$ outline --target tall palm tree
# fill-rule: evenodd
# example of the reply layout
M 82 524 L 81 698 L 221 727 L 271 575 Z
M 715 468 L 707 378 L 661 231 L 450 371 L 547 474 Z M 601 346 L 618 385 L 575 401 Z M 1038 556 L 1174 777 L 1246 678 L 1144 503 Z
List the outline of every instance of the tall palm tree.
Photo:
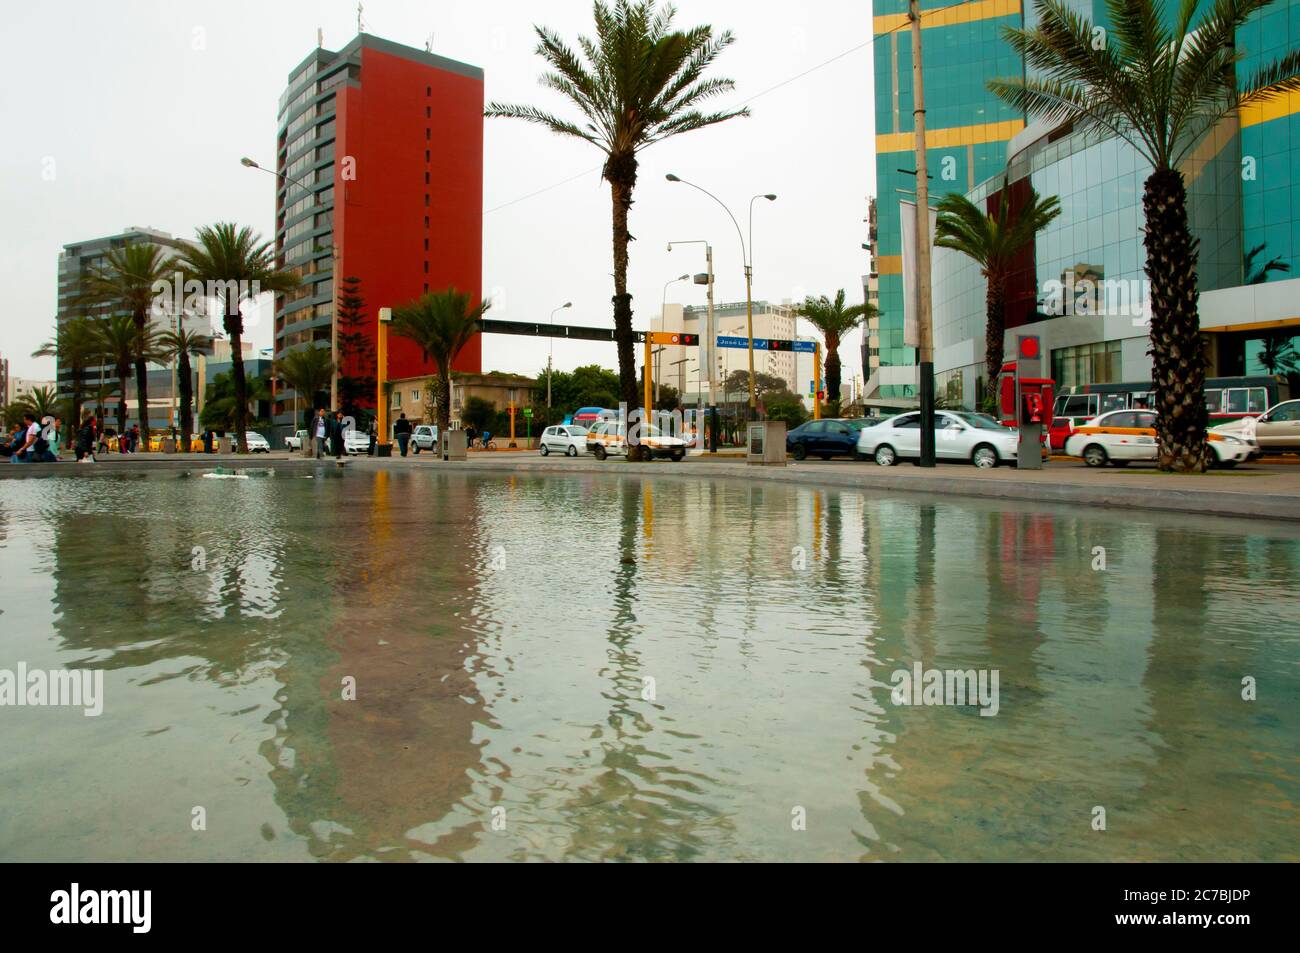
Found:
M 174 359 L 176 363 L 180 416 L 181 452 L 189 452 L 190 440 L 193 429 L 193 379 L 190 355 L 211 353 L 213 338 L 208 334 L 182 327 L 177 330 L 165 332 L 158 337 L 159 344 L 170 359 Z
M 313 401 L 317 393 L 328 388 L 331 382 L 335 368 L 328 347 L 309 347 L 288 352 L 274 362 L 273 374 L 295 391 L 295 410 L 301 409 L 300 401 L 304 396 Z
M 127 382 L 130 377 L 132 366 L 138 355 L 143 355 L 145 362 L 159 362 L 165 359 L 157 334 L 150 325 L 146 324 L 143 332 L 138 331 L 132 316 L 117 314 L 96 320 L 95 331 L 101 351 L 105 358 L 114 368 L 118 384 L 117 421 L 119 434 L 126 430 L 127 418 Z M 147 429 L 147 425 L 141 425 L 142 436 Z
M 715 37 L 711 26 L 702 25 L 685 32 L 672 30 L 673 6 L 658 9 L 653 1 L 637 2 L 596 0 L 593 10 L 596 38 L 578 37 L 581 58 L 551 29 L 534 26 L 539 42 L 536 51 L 551 68 L 540 78 L 541 85 L 562 94 L 583 115 L 580 124 L 530 106 L 489 103 L 486 116 L 516 118 L 544 126 L 556 133 L 585 140 L 606 154 L 601 176 L 610 184 L 612 204 L 614 283 L 613 311 L 620 380 L 620 396 L 630 409 L 641 405 L 636 382 L 631 297 L 627 289 L 629 231 L 628 218 L 637 177 L 639 151 L 661 140 L 749 113 L 747 109 L 703 113 L 698 107 L 707 100 L 732 90 L 732 80 L 703 76 L 715 59 L 734 39 L 729 30 Z
M 1009 210 L 1008 189 L 1003 187 L 996 214 L 988 214 L 959 193 L 949 193 L 939 202 L 934 244 L 961 252 L 979 265 L 986 280 L 986 379 L 991 387 L 995 386 L 1003 365 L 1006 297 L 1006 285 L 1017 257 L 1034 241 L 1036 234 L 1062 213 L 1056 196 L 1041 200 L 1037 192 L 1031 192 L 1029 200 L 1013 219 Z
M 58 395 L 57 386 L 37 386 L 24 393 L 15 400 L 14 404 L 20 413 L 30 412 L 38 421 L 42 421 L 45 416 L 62 416 L 64 412 L 64 403 Z
M 248 428 L 248 386 L 242 358 L 243 322 L 240 307 L 244 300 L 251 301 L 264 292 L 281 292 L 293 289 L 301 280 L 294 274 L 277 268 L 271 242 L 265 242 L 249 227 L 240 227 L 233 223 L 219 223 L 198 228 L 197 245 L 181 253 L 177 262 L 188 278 L 204 282 L 206 287 L 216 290 L 224 306 L 223 325 L 231 347 L 232 372 L 234 395 L 234 431 L 238 453 L 247 453 L 245 435 Z
M 390 328 L 392 333 L 415 342 L 422 350 L 426 360 L 431 360 L 436 364 L 437 386 L 436 399 L 439 434 L 447 433 L 450 421 L 451 383 L 451 368 L 457 355 L 481 329 L 481 321 L 491 305 L 487 299 L 474 306 L 470 295 L 450 287 L 440 292 L 427 293 L 406 305 L 394 308 Z
M 1300 49 L 1293 50 L 1241 81 L 1236 68 L 1243 57 L 1236 47 L 1236 30 L 1272 0 L 1220 0 L 1191 28 L 1198 0 L 1181 0 L 1172 30 L 1165 26 L 1165 4 L 1159 0 L 1105 0 L 1110 27 L 1105 43 L 1094 43 L 1094 25 L 1060 0 L 1036 0 L 1036 25 L 1030 29 L 1004 28 L 1004 36 L 1035 74 L 989 81 L 988 88 L 1015 108 L 1053 123 L 1072 122 L 1076 129 L 1092 129 L 1125 139 L 1154 169 L 1144 184 L 1146 272 L 1151 288 L 1150 336 L 1159 446 L 1158 467 L 1165 471 L 1201 472 L 1209 465 L 1204 398 L 1205 359 L 1199 332 L 1196 244 L 1188 226 L 1185 180 L 1179 166 L 1208 130 L 1239 108 L 1258 104 L 1276 94 L 1300 90 Z
M 33 353 L 32 357 L 54 357 L 56 361 L 56 374 L 59 367 L 67 367 L 71 378 L 70 415 L 72 425 L 64 430 L 70 447 L 81 417 L 83 400 L 86 390 L 85 373 L 88 368 L 99 363 L 103 353 L 93 320 L 83 317 L 73 317 L 58 323 L 54 338 L 44 343 Z
M 145 241 L 107 250 L 104 265 L 94 268 L 84 279 L 80 302 L 86 305 L 105 307 L 115 311 L 125 311 L 131 316 L 138 334 L 142 336 L 157 294 L 155 286 L 160 283 L 171 287 L 169 277 L 173 267 L 170 253 L 160 246 Z M 141 452 L 148 452 L 149 407 L 148 400 L 147 359 L 142 351 L 133 356 L 140 422 L 144 437 L 141 443 Z
M 825 376 L 828 401 L 838 404 L 841 384 L 841 363 L 838 351 L 843 336 L 860 326 L 868 317 L 876 313 L 876 307 L 869 303 L 846 305 L 845 289 L 840 289 L 833 301 L 824 295 L 816 297 L 808 296 L 798 310 L 799 316 L 807 318 L 822 335 L 825 343 Z

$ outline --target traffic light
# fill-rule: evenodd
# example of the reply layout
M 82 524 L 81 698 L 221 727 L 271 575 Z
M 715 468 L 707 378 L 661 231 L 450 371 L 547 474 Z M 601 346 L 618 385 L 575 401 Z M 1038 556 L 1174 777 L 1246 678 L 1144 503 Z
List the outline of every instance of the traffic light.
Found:
M 699 334 L 677 334 L 679 344 L 683 346 L 694 346 L 698 345 L 699 339 Z
M 792 341 L 788 339 L 769 339 L 767 343 L 767 349 L 770 351 L 790 351 L 792 348 Z

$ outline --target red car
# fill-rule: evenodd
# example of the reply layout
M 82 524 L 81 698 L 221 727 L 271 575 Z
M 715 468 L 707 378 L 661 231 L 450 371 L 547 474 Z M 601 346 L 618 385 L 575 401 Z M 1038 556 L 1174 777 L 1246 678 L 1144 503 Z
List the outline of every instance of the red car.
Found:
M 1064 453 L 1065 442 L 1074 430 L 1071 418 L 1065 417 L 1053 417 L 1048 432 L 1051 451 Z

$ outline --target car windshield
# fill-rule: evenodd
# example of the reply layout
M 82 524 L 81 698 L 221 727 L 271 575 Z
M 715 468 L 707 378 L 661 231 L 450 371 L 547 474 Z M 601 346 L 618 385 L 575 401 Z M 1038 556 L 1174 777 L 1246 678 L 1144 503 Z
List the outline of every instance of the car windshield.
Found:
M 570 426 L 566 428 L 560 428 L 563 429 L 567 429 L 569 435 L 577 437 L 585 436 L 588 432 L 584 427 L 574 425 L 576 426 Z
M 958 418 L 970 426 L 977 429 L 996 431 L 1004 431 L 1008 429 L 990 417 L 980 414 L 961 412 L 950 412 L 951 416 Z

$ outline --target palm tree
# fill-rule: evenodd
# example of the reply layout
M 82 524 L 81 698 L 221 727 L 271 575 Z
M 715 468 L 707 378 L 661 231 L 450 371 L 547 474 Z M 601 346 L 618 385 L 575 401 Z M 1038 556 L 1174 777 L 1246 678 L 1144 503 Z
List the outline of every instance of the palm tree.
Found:
M 450 421 L 451 367 L 458 354 L 481 329 L 481 321 L 492 304 L 485 300 L 474 306 L 470 295 L 448 287 L 440 292 L 428 293 L 405 305 L 393 309 L 390 332 L 413 341 L 422 349 L 426 361 L 431 359 L 436 364 L 437 382 L 437 420 L 440 435 L 448 431 Z
M 85 277 L 80 302 L 86 305 L 101 306 L 130 313 L 138 334 L 143 334 L 157 294 L 155 286 L 160 283 L 171 287 L 168 276 L 173 267 L 170 255 L 160 246 L 145 241 L 107 250 L 105 256 L 106 264 L 95 268 Z M 144 352 L 138 352 L 134 357 L 139 416 L 144 438 L 141 442 L 141 452 L 148 452 L 149 408 L 148 400 L 147 361 Z
M 193 387 L 190 355 L 211 353 L 213 339 L 210 335 L 187 329 L 182 326 L 176 330 L 165 332 L 159 336 L 159 343 L 169 358 L 176 360 L 180 416 L 181 452 L 189 452 L 190 440 L 193 429 Z
M 1267 244 L 1259 244 L 1251 249 L 1244 257 L 1244 284 L 1249 285 L 1266 283 L 1270 272 L 1290 272 L 1290 265 L 1279 256 L 1268 260 L 1256 269 L 1254 265 L 1255 260 L 1265 249 Z
M 330 385 L 335 368 L 328 348 L 310 346 L 304 349 L 289 351 L 273 363 L 273 374 L 295 391 L 295 410 L 301 407 L 299 402 L 305 396 L 314 401 L 317 393 Z
M 130 376 L 132 365 L 140 354 L 146 362 L 159 362 L 165 359 L 155 331 L 146 323 L 143 333 L 139 332 L 132 317 L 123 313 L 95 320 L 95 332 L 101 352 L 114 369 L 118 384 L 117 421 L 119 434 L 125 432 L 127 420 L 127 382 Z M 147 431 L 147 423 L 141 429 Z
M 248 453 L 245 438 L 247 427 L 248 387 L 242 357 L 243 322 L 240 307 L 243 301 L 255 299 L 260 293 L 288 291 L 297 286 L 300 279 L 293 273 L 277 269 L 271 243 L 262 241 L 261 237 L 249 227 L 239 227 L 231 222 L 199 227 L 197 234 L 198 244 L 181 253 L 177 262 L 188 278 L 204 282 L 207 287 L 217 289 L 224 307 L 223 325 L 231 347 L 234 397 L 234 431 L 238 453 Z
M 56 373 L 58 367 L 68 367 L 71 379 L 70 414 L 72 425 L 66 429 L 67 445 L 71 446 L 76 429 L 80 423 L 85 386 L 83 380 L 86 369 L 100 362 L 102 350 L 93 320 L 83 317 L 73 317 L 58 323 L 54 338 L 44 343 L 32 356 L 37 357 L 54 357 L 56 361 Z
M 63 402 L 59 397 L 56 386 L 46 387 L 37 385 L 21 395 L 13 402 L 19 413 L 31 412 L 37 421 L 41 421 L 47 416 L 55 416 L 62 417 L 64 410 Z
M 630 409 L 641 406 L 636 383 L 631 297 L 627 289 L 629 231 L 628 216 L 636 183 L 639 151 L 661 140 L 749 113 L 747 109 L 705 113 L 698 108 L 704 101 L 733 90 L 732 80 L 703 77 L 712 62 L 734 39 L 728 30 L 715 37 L 711 26 L 699 26 L 685 32 L 671 30 L 674 7 L 657 8 L 653 0 L 632 3 L 618 0 L 611 5 L 598 0 L 594 4 L 595 38 L 579 37 L 580 57 L 551 29 L 534 26 L 539 42 L 536 51 L 552 69 L 541 77 L 541 85 L 560 93 L 583 115 L 579 124 L 530 106 L 489 103 L 486 116 L 518 118 L 593 144 L 606 155 L 601 175 L 610 185 L 612 204 L 614 280 L 613 314 L 619 366 L 620 396 Z
M 253 403 L 269 400 L 272 395 L 268 378 L 259 376 L 246 380 L 246 400 L 241 406 L 237 401 L 233 373 L 224 373 L 216 376 L 207 390 L 207 395 L 200 416 L 200 423 L 205 427 L 221 433 L 233 432 L 239 418 L 247 422 L 251 413 L 250 407 Z
M 1144 184 L 1146 271 L 1151 287 L 1150 335 L 1159 446 L 1158 467 L 1165 471 L 1202 472 L 1208 465 L 1204 391 L 1205 359 L 1200 335 L 1196 281 L 1197 248 L 1188 226 L 1185 181 L 1179 166 L 1207 131 L 1242 107 L 1256 105 L 1274 95 L 1300 90 L 1300 49 L 1294 49 L 1239 83 L 1236 66 L 1243 57 L 1236 47 L 1236 32 L 1249 18 L 1269 5 L 1270 0 L 1220 0 L 1190 29 L 1198 0 L 1181 0 L 1172 31 L 1164 26 L 1164 4 L 1153 0 L 1105 0 L 1110 29 L 1105 43 L 1095 43 L 1094 25 L 1060 0 L 1036 0 L 1036 25 L 1030 29 L 1004 28 L 1004 36 L 1034 74 L 990 81 L 988 88 L 1015 108 L 1053 123 L 1073 122 L 1075 129 L 1090 129 L 1125 139 L 1154 169 Z
M 876 307 L 869 303 L 846 306 L 846 297 L 844 289 L 840 289 L 833 301 L 824 295 L 817 297 L 808 296 L 798 310 L 799 316 L 807 318 L 822 335 L 825 343 L 825 376 L 828 401 L 838 404 L 841 384 L 841 364 L 838 352 L 842 337 L 862 324 L 866 318 L 876 313 Z
M 1269 374 L 1293 374 L 1300 370 L 1300 355 L 1296 352 L 1293 339 L 1288 334 L 1271 334 L 1262 339 L 1260 348 L 1255 357 Z
M 1032 190 L 1028 201 L 1013 220 L 1009 212 L 1008 188 L 1003 187 L 996 214 L 987 214 L 959 193 L 949 193 L 939 202 L 934 245 L 960 251 L 979 265 L 986 280 L 986 379 L 992 387 L 1001 373 L 1004 356 L 1006 285 L 1018 256 L 1050 222 L 1062 213 L 1056 196 L 1040 201 L 1039 195 Z

